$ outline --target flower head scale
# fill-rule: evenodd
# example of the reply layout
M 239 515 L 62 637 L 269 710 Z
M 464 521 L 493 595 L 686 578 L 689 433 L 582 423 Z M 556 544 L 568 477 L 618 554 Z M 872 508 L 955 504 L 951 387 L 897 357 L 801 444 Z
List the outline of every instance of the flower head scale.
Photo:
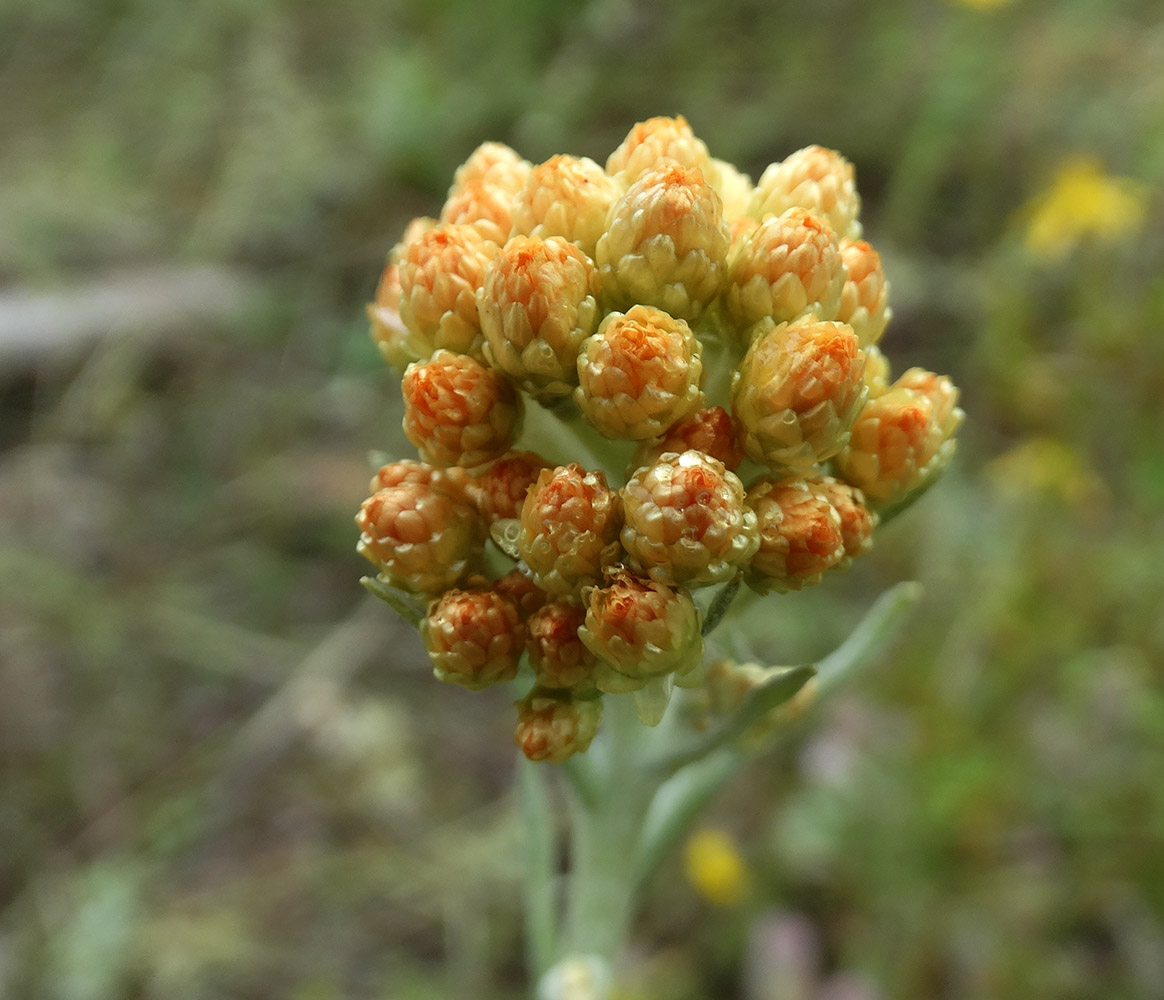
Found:
M 429 482 L 403 480 L 379 490 L 363 502 L 355 520 L 361 532 L 358 551 L 376 565 L 390 583 L 405 590 L 429 594 L 438 593 L 460 582 L 479 565 L 484 549 L 484 525 L 471 505 Z
M 514 379 L 519 386 L 536 398 L 544 400 L 570 394 L 577 381 L 577 357 L 583 341 L 593 333 L 599 321 L 597 298 L 601 288 L 592 261 L 570 241 L 557 235 L 546 238 L 520 236 L 510 240 L 492 262 L 477 297 L 478 314 L 485 339 L 484 353 L 490 364 Z
M 759 544 L 756 514 L 744 504 L 744 485 L 719 462 L 698 451 L 664 454 L 653 465 L 640 469 L 621 490 L 625 523 L 621 534 L 622 544 L 636 567 L 658 582 L 694 586 L 725 582 L 754 554 Z
M 432 602 L 421 624 L 421 635 L 438 679 L 475 690 L 515 678 L 524 646 L 525 630 L 516 606 L 510 599 L 492 590 L 464 590 L 452 589 Z
M 575 462 L 567 466 L 543 470 L 527 494 L 521 512 L 517 548 L 537 584 L 552 594 L 578 596 L 584 586 L 592 585 L 601 579 L 603 569 L 617 560 L 619 554 L 618 537 L 622 522 L 619 495 L 608 488 L 604 474 L 600 471 L 588 472 Z
M 612 312 L 604 319 L 595 335 L 586 340 L 577 361 L 578 385 L 573 398 L 586 417 L 606 438 L 644 440 L 655 436 L 703 405 L 701 345 L 686 322 L 655 308 L 638 305 L 626 313 Z
M 522 414 L 521 398 L 504 376 L 468 356 L 440 349 L 428 361 L 411 364 L 405 372 L 402 383 L 405 406 L 404 432 L 426 461 L 437 466 L 456 466 L 473 469 L 499 457 L 509 450 L 519 431 Z
M 810 472 L 816 464 L 837 454 L 848 442 L 848 429 L 868 392 L 862 380 L 864 358 L 852 329 L 843 323 L 807 319 L 775 326 L 769 321 L 762 325 L 732 381 L 733 412 L 742 429 L 744 448 L 748 455 L 776 471 Z
M 595 655 L 582 642 L 577 633 L 585 618 L 585 607 L 562 599 L 544 604 L 527 621 L 527 650 L 539 686 L 550 689 L 594 689 L 592 680 Z
M 679 318 L 695 321 L 719 292 L 725 276 L 730 231 L 723 219 L 722 201 L 700 170 L 666 162 L 641 175 L 612 207 L 607 231 L 598 240 L 595 259 L 606 297 L 615 308 L 628 308 L 637 303 L 656 306 Z
M 760 221 L 770 215 L 779 215 L 791 208 L 798 207 L 826 218 L 839 237 L 858 239 L 862 233 L 858 218 L 860 207 L 852 164 L 834 150 L 814 145 L 796 151 L 781 162 L 772 164 L 764 171 L 756 185 L 748 213 Z
M 655 117 L 636 124 L 620 145 L 607 159 L 606 172 L 620 181 L 624 187 L 633 183 L 648 171 L 668 161 L 683 167 L 695 168 L 708 173 L 711 161 L 707 146 L 695 136 L 686 119 L 681 115 L 674 118 Z
M 529 487 L 533 485 L 541 471 L 550 465 L 540 455 L 526 451 L 511 451 L 502 456 L 477 475 L 466 479 L 464 491 L 476 506 L 487 526 L 501 520 L 519 518 Z
M 606 229 L 606 218 L 612 204 L 622 194 L 622 188 L 594 161 L 584 157 L 557 155 L 532 169 L 524 185 L 518 192 L 512 206 L 513 232 L 546 239 L 554 235 L 572 241 L 589 257 L 593 257 L 598 239 Z
M 401 321 L 426 349 L 418 356 L 422 358 L 441 348 L 479 355 L 482 338 L 477 310 L 476 293 L 483 283 L 487 267 L 498 249 L 496 244 L 487 240 L 473 227 L 457 225 L 441 225 L 428 230 L 406 245 L 401 253 L 396 280 L 399 285 L 398 310 Z
M 613 573 L 607 585 L 589 590 L 585 621 L 577 634 L 599 660 L 594 677 L 600 691 L 617 694 L 640 690 L 653 680 L 672 673 L 685 674 L 701 662 L 703 650 L 699 613 L 687 592 L 619 569 Z
M 814 481 L 793 477 L 780 480 L 765 477 L 748 487 L 747 502 L 758 517 L 760 544 L 750 563 L 746 583 L 759 593 L 791 591 L 819 583 L 824 572 L 838 564 L 847 553 L 840 515 L 824 491 Z

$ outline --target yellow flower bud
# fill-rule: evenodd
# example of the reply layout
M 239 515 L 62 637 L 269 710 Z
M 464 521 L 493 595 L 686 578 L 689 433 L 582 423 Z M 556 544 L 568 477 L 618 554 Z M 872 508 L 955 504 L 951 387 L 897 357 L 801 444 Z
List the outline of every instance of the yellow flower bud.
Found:
M 846 240 L 841 242 L 840 251 L 847 273 L 835 319 L 852 326 L 862 347 L 869 347 L 879 341 L 892 315 L 888 302 L 889 285 L 886 281 L 880 255 L 867 242 Z
M 858 221 L 860 206 L 852 164 L 835 151 L 814 145 L 797 151 L 781 162 L 772 164 L 762 174 L 755 188 L 749 211 L 754 218 L 762 220 L 769 215 L 779 215 L 793 207 L 803 208 L 816 215 L 825 217 L 839 237 L 858 239 L 862 230 Z
M 621 144 L 608 158 L 606 168 L 608 174 L 615 177 L 625 186 L 632 184 L 648 171 L 667 161 L 689 168 L 696 168 L 707 173 L 711 163 L 706 145 L 696 137 L 683 115 L 675 118 L 657 117 L 636 124 Z
M 622 193 L 621 186 L 590 158 L 558 155 L 533 168 L 524 186 L 517 194 L 512 207 L 513 232 L 545 239 L 557 235 L 573 242 L 587 255 L 593 257 L 598 239 L 605 230 L 607 216 L 611 206 Z
M 780 480 L 764 477 L 748 487 L 747 502 L 758 517 L 760 544 L 750 564 L 746 582 L 761 595 L 770 591 L 787 592 L 819 583 L 824 572 L 837 564 L 846 555 L 840 514 L 814 481 L 793 477 Z

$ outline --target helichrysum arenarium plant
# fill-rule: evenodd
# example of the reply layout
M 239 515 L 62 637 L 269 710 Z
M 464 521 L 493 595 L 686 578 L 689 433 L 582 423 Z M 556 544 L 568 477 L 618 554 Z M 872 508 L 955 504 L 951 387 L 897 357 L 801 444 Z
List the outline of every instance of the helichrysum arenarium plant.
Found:
M 438 680 L 473 689 L 517 682 L 515 742 L 529 761 L 562 764 L 571 808 L 571 875 L 561 915 L 552 879 L 552 825 L 542 765 L 521 770 L 529 859 L 529 951 L 544 996 L 603 995 L 642 880 L 712 792 L 792 709 L 864 657 L 911 594 L 901 587 L 887 595 L 837 653 L 814 667 L 783 668 L 710 657 L 704 645 L 743 587 L 766 599 L 821 583 L 871 549 L 878 525 L 926 489 L 949 463 L 962 414 L 950 379 L 912 367 L 895 379 L 879 344 L 891 317 L 888 285 L 877 250 L 861 238 L 860 204 L 851 164 L 833 150 L 810 146 L 763 170 L 757 183 L 709 152 L 681 116 L 640 122 L 603 165 L 563 154 L 533 166 L 503 144 L 485 143 L 458 169 L 439 217 L 416 219 L 393 249 L 368 313 L 382 357 L 402 374 L 405 432 L 419 455 L 381 466 L 357 517 L 360 550 L 378 570 L 364 583 L 419 628 Z M 668 709 L 678 688 L 688 711 Z

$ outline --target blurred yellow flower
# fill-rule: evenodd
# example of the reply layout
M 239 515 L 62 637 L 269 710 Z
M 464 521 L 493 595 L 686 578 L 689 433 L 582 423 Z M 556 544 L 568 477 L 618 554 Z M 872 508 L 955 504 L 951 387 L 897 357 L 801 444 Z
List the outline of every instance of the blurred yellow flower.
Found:
M 692 835 L 686 843 L 683 860 L 686 877 L 696 890 L 712 904 L 721 907 L 730 907 L 739 903 L 745 895 L 748 877 L 745 863 L 733 839 L 721 830 L 705 829 Z
M 1013 0 L 955 0 L 962 6 L 977 10 L 990 10 L 1001 7 L 1013 2 Z
M 1085 238 L 1092 237 L 1110 241 L 1138 227 L 1146 215 L 1147 186 L 1129 179 L 1107 175 L 1098 160 L 1077 155 L 1062 162 L 1048 188 L 1030 202 L 1025 211 L 1026 222 L 1025 243 L 1031 254 L 1053 261 L 1062 257 Z
M 1032 495 L 1053 496 L 1073 506 L 1083 505 L 1103 498 L 1106 493 L 1105 485 L 1079 452 L 1068 445 L 1046 436 L 1032 438 L 994 459 L 987 468 L 987 475 L 999 492 L 1013 499 Z

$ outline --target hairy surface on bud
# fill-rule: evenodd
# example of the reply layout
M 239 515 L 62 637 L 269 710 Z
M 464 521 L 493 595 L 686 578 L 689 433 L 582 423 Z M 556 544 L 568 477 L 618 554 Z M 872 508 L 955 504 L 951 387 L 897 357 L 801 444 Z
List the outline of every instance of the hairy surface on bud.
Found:
M 636 566 L 653 579 L 665 584 L 707 585 L 727 581 L 753 556 L 759 544 L 756 514 L 744 504 L 744 488 L 740 480 L 721 463 L 693 449 L 680 454 L 668 453 L 651 466 L 639 470 L 621 490 L 625 521 L 620 540 Z
M 440 221 L 444 224 L 464 225 L 475 229 L 483 239 L 499 246 L 505 243 L 512 229 L 512 204 L 515 194 L 506 188 L 486 180 L 474 180 L 452 190 L 440 214 Z
M 635 306 L 625 314 L 614 312 L 605 317 L 596 334 L 585 341 L 577 361 L 578 386 L 573 397 L 585 416 L 606 438 L 643 440 L 659 435 L 672 424 L 703 405 L 701 345 L 687 323 L 651 306 Z
M 488 526 L 501 519 L 514 519 L 519 517 L 528 489 L 536 480 L 541 471 L 550 465 L 540 455 L 527 451 L 510 451 L 466 482 L 465 490 Z
M 839 237 L 855 239 L 860 236 L 861 228 L 858 219 L 860 203 L 852 164 L 836 151 L 813 145 L 797 151 L 781 162 L 771 164 L 763 173 L 755 188 L 749 211 L 754 218 L 761 220 L 770 215 L 779 215 L 793 207 L 799 207 L 826 218 Z
M 732 258 L 733 262 L 723 301 L 729 315 L 741 330 L 767 317 L 779 322 L 790 321 L 811 310 L 826 319 L 835 315 L 845 283 L 845 270 L 835 233 L 827 222 L 803 209 L 793 208 L 778 216 L 768 217 L 741 240 Z
M 468 356 L 441 349 L 426 362 L 411 364 L 405 372 L 402 383 L 405 408 L 403 427 L 406 435 L 426 462 L 440 467 L 455 466 L 472 469 L 499 457 L 509 450 L 519 431 L 522 412 L 521 400 L 510 382 L 502 375 Z
M 545 239 L 555 235 L 573 242 L 588 256 L 593 257 L 598 239 L 605 230 L 609 209 L 622 192 L 622 187 L 590 158 L 558 155 L 533 168 L 525 184 L 517 194 L 512 207 L 513 232 Z
M 561 600 L 546 604 L 528 619 L 527 626 L 527 650 L 540 687 L 556 689 L 567 689 L 592 686 L 592 676 L 595 657 L 578 636 L 578 630 L 585 620 L 585 607 Z
M 486 182 L 514 194 L 524 185 L 530 170 L 530 164 L 511 148 L 503 143 L 489 141 L 481 144 L 455 172 L 452 186 L 449 193 L 450 198 L 473 183 Z
M 524 647 L 525 630 L 516 607 L 509 599 L 491 590 L 449 590 L 431 604 L 421 624 L 421 636 L 439 680 L 476 690 L 515 678 Z
M 864 358 L 852 329 L 838 322 L 805 320 L 774 326 L 769 325 L 757 335 L 734 376 L 732 386 L 733 411 L 740 426 L 746 454 L 778 471 L 809 471 L 817 463 L 838 453 L 848 441 L 848 429 L 868 392 L 862 380 Z
M 873 543 L 873 534 L 880 517 L 866 505 L 863 493 L 855 487 L 831 476 L 822 476 L 812 482 L 813 487 L 831 503 L 839 517 L 845 554 L 835 568 L 846 569 L 851 564 L 852 559 L 871 550 Z
M 794 477 L 780 480 L 764 477 L 748 488 L 747 501 L 758 517 L 760 545 L 751 562 L 746 582 L 759 593 L 792 591 L 820 582 L 823 573 L 838 563 L 846 555 L 840 516 L 825 494 L 814 482 Z
M 456 225 L 442 225 L 426 231 L 404 248 L 399 265 L 398 278 L 400 286 L 399 313 L 402 321 L 427 349 L 423 356 L 427 357 L 435 349 L 443 348 L 463 353 L 479 353 L 482 338 L 477 310 L 476 294 L 483 281 L 489 263 L 498 250 L 496 244 L 486 241 L 474 228 Z
M 594 332 L 599 318 L 597 299 L 601 287 L 591 260 L 567 239 L 555 235 L 547 239 L 519 236 L 509 241 L 490 266 L 477 299 L 479 317 L 486 341 L 483 352 L 492 365 L 515 379 L 519 385 L 541 400 L 569 394 L 577 381 L 577 358 L 582 342 Z
M 535 612 L 545 604 L 549 597 L 544 590 L 537 586 L 527 573 L 517 567 L 493 582 L 492 587 L 496 592 L 514 601 L 523 620 L 527 620 Z
M 655 117 L 636 124 L 616 150 L 609 156 L 606 165 L 606 173 L 616 177 L 625 186 L 629 186 L 646 172 L 667 161 L 689 168 L 697 168 L 706 173 L 712 163 L 706 145 L 695 136 L 684 116 L 674 117 Z
M 846 240 L 841 243 L 840 250 L 847 274 L 835 318 L 852 326 L 863 348 L 870 346 L 879 341 L 892 315 L 888 302 L 889 289 L 879 253 L 868 242 Z
M 623 571 L 616 572 L 606 587 L 592 589 L 589 594 L 585 621 L 577 634 L 598 659 L 594 679 L 600 690 L 610 693 L 625 693 L 641 689 L 654 679 L 672 673 L 683 674 L 696 667 L 702 659 L 703 647 L 699 614 L 691 598 L 685 591 Z
M 519 713 L 513 740 L 529 760 L 562 764 L 575 754 L 586 752 L 600 725 L 602 709 L 602 699 L 579 700 L 559 691 L 550 691 L 535 687 L 525 699 L 514 704 Z
M 595 259 L 606 296 L 616 308 L 626 308 L 637 303 L 658 306 L 674 316 L 695 321 L 720 290 L 724 280 L 730 231 L 723 220 L 721 200 L 698 169 L 689 169 L 672 163 L 645 172 L 613 206 L 608 230 L 598 240 Z
M 455 585 L 479 566 L 484 550 L 484 527 L 476 511 L 469 504 L 430 484 L 403 479 L 395 485 L 380 489 L 364 501 L 355 519 L 361 533 L 357 551 L 378 567 L 386 579 L 397 588 L 431 595 Z
M 955 446 L 952 435 L 962 421 L 963 413 L 957 406 L 957 390 L 948 378 L 912 368 L 902 376 L 889 391 L 867 403 L 854 422 L 850 444 L 836 458 L 836 468 L 841 477 L 864 492 L 868 500 L 879 507 L 895 503 L 933 481 L 952 458 Z
M 635 469 L 654 463 L 664 453 L 673 452 L 680 453 L 690 450 L 699 451 L 720 462 L 729 470 L 734 471 L 743 460 L 744 454 L 736 427 L 730 415 L 723 407 L 714 406 L 697 410 L 671 426 L 662 436 L 644 443 L 636 453 L 633 463 Z
M 577 596 L 583 586 L 596 583 L 601 577 L 603 569 L 615 561 L 619 556 L 618 534 L 621 527 L 621 507 L 617 493 L 609 489 L 602 471 L 587 472 L 575 462 L 567 466 L 543 470 L 527 494 L 521 513 L 517 546 L 535 581 L 549 593 Z

